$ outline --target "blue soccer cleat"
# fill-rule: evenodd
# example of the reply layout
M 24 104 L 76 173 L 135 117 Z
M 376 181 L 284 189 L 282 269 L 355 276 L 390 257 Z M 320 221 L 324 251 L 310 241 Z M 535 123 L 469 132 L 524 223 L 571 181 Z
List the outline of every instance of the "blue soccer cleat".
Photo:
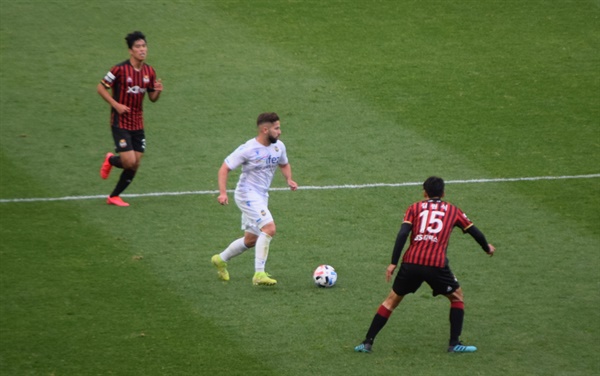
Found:
M 477 348 L 474 346 L 463 345 L 463 344 L 459 342 L 458 344 L 449 346 L 448 348 L 448 352 L 453 353 L 471 353 L 477 351 Z
M 357 352 L 370 353 L 372 348 L 372 344 L 367 342 L 364 342 L 358 345 L 354 348 L 355 352 Z

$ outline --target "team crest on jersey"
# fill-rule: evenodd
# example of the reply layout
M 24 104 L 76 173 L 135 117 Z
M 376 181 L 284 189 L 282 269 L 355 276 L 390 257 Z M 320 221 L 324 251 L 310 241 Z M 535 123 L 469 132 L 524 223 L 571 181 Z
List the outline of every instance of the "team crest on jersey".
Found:
M 277 152 L 279 152 L 279 148 L 276 146 L 275 145 L 274 150 Z
M 125 148 L 127 145 L 127 143 L 125 139 L 121 139 L 119 142 L 119 146 L 122 148 Z
M 126 80 L 128 84 L 131 83 L 133 83 L 133 79 L 131 77 L 127 77 L 127 80 Z
M 143 80 L 144 83 L 149 83 L 150 81 L 149 77 L 148 75 L 144 75 Z
M 266 214 L 265 210 L 261 210 L 261 215 L 263 216 L 267 215 Z

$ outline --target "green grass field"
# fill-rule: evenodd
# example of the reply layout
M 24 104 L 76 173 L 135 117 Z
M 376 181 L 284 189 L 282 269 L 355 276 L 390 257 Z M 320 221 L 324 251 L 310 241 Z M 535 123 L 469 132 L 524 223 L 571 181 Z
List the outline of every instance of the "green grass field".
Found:
M 88 1 L 1 1 L 0 6 L 0 375 L 450 375 L 600 375 L 600 47 L 599 1 L 428 1 L 358 0 Z M 497 248 L 496 257 L 487 258 L 470 237 L 454 233 L 449 250 L 451 264 L 465 291 L 466 313 L 463 340 L 479 347 L 478 353 L 456 356 L 445 352 L 448 330 L 448 302 L 443 298 L 432 298 L 427 286 L 405 299 L 378 338 L 372 354 L 354 354 L 353 347 L 361 341 L 379 304 L 390 290 L 384 274 L 405 208 L 422 196 L 418 184 L 433 173 L 447 179 L 446 199 L 462 208 Z M 233 204 L 223 208 L 216 202 L 217 171 L 225 156 L 254 134 L 255 117 L 264 111 L 277 111 L 299 191 L 277 190 L 271 193 L 271 206 L 279 231 L 271 246 L 268 269 L 280 282 L 275 288 L 252 287 L 253 250 L 230 262 L 230 282 L 219 282 L 209 258 L 239 236 L 239 211 Z M 115 186 L 118 172 L 104 182 L 97 174 L 104 154 L 112 149 L 107 106 L 95 91 L 96 85 L 111 66 L 129 57 L 123 37 L 137 28 L 147 33 L 149 58 L 166 88 L 158 103 L 144 103 L 148 146 L 141 169 L 128 191 L 131 208 L 108 207 L 101 198 Z M 311 284 L 312 269 L 323 262 L 334 266 L 339 274 L 337 287 L 320 290 Z M 272 186 L 285 187 L 280 174 Z M 229 178 L 233 190 L 238 172 Z M 397 186 L 364 186 L 383 182 Z

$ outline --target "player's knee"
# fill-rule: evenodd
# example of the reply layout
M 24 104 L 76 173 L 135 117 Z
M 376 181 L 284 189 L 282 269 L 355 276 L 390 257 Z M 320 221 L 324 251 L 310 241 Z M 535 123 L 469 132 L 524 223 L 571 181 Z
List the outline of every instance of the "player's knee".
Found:
M 461 288 L 459 288 L 451 293 L 451 294 L 445 296 L 450 300 L 451 303 L 453 303 L 457 302 L 464 303 L 464 298 L 463 293 Z
M 128 160 L 122 160 L 123 169 L 127 170 L 131 170 L 136 171 L 138 167 L 138 163 Z
M 403 296 L 401 296 L 397 294 L 392 290 L 386 299 L 383 304 L 386 308 L 392 311 L 399 305 L 402 300 Z
M 141 160 L 142 159 L 138 158 L 134 155 L 130 155 L 125 153 L 121 153 L 121 162 L 123 166 L 124 169 L 136 171 L 139 167 Z
M 276 227 L 274 223 L 275 222 L 272 222 L 266 225 L 261 228 L 261 232 L 262 232 L 270 236 L 270 237 L 274 237 L 276 233 Z
M 246 232 L 244 238 L 244 244 L 247 248 L 251 248 L 254 247 L 258 238 L 258 235 L 256 235 L 250 232 Z

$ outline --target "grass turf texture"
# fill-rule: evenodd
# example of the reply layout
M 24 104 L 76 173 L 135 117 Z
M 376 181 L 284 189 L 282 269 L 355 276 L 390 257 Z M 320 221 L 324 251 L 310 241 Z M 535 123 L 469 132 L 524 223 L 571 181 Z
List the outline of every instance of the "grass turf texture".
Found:
M 0 198 L 53 197 L 109 193 L 117 177 L 101 182 L 97 168 L 112 143 L 108 127 L 108 107 L 94 91 L 98 81 L 112 65 L 127 58 L 123 35 L 138 28 L 148 35 L 149 59 L 166 86 L 158 104 L 145 103 L 148 151 L 129 193 L 216 189 L 216 172 L 224 156 L 253 134 L 255 116 L 262 111 L 279 111 L 296 179 L 301 186 L 423 181 L 431 173 L 450 179 L 598 174 L 600 101 L 598 5 L 592 1 L 476 2 L 313 1 L 133 2 L 14 2 L 0 5 Z M 276 288 L 256 288 L 251 285 L 253 254 L 242 255 L 230 264 L 231 282 L 219 282 L 209 257 L 239 235 L 236 206 L 220 207 L 212 195 L 132 198 L 130 209 L 109 207 L 100 200 L 0 204 L 0 374 L 30 375 L 228 375 L 389 374 L 445 374 L 450 367 L 472 375 L 586 375 L 599 373 L 599 186 L 596 179 L 448 185 L 447 199 L 463 208 L 498 248 L 498 255 L 490 260 L 470 238 L 455 234 L 450 245 L 450 261 L 466 292 L 465 340 L 481 349 L 468 357 L 446 355 L 448 302 L 432 298 L 426 288 L 407 298 L 378 338 L 372 355 L 354 354 L 351 348 L 362 339 L 377 306 L 389 291 L 383 275 L 404 208 L 421 197 L 418 187 L 273 192 L 271 206 L 279 227 L 267 268 L 280 281 Z M 339 273 L 338 286 L 325 290 L 312 287 L 311 272 L 320 263 L 332 264 Z M 285 186 L 279 175 L 273 186 Z

